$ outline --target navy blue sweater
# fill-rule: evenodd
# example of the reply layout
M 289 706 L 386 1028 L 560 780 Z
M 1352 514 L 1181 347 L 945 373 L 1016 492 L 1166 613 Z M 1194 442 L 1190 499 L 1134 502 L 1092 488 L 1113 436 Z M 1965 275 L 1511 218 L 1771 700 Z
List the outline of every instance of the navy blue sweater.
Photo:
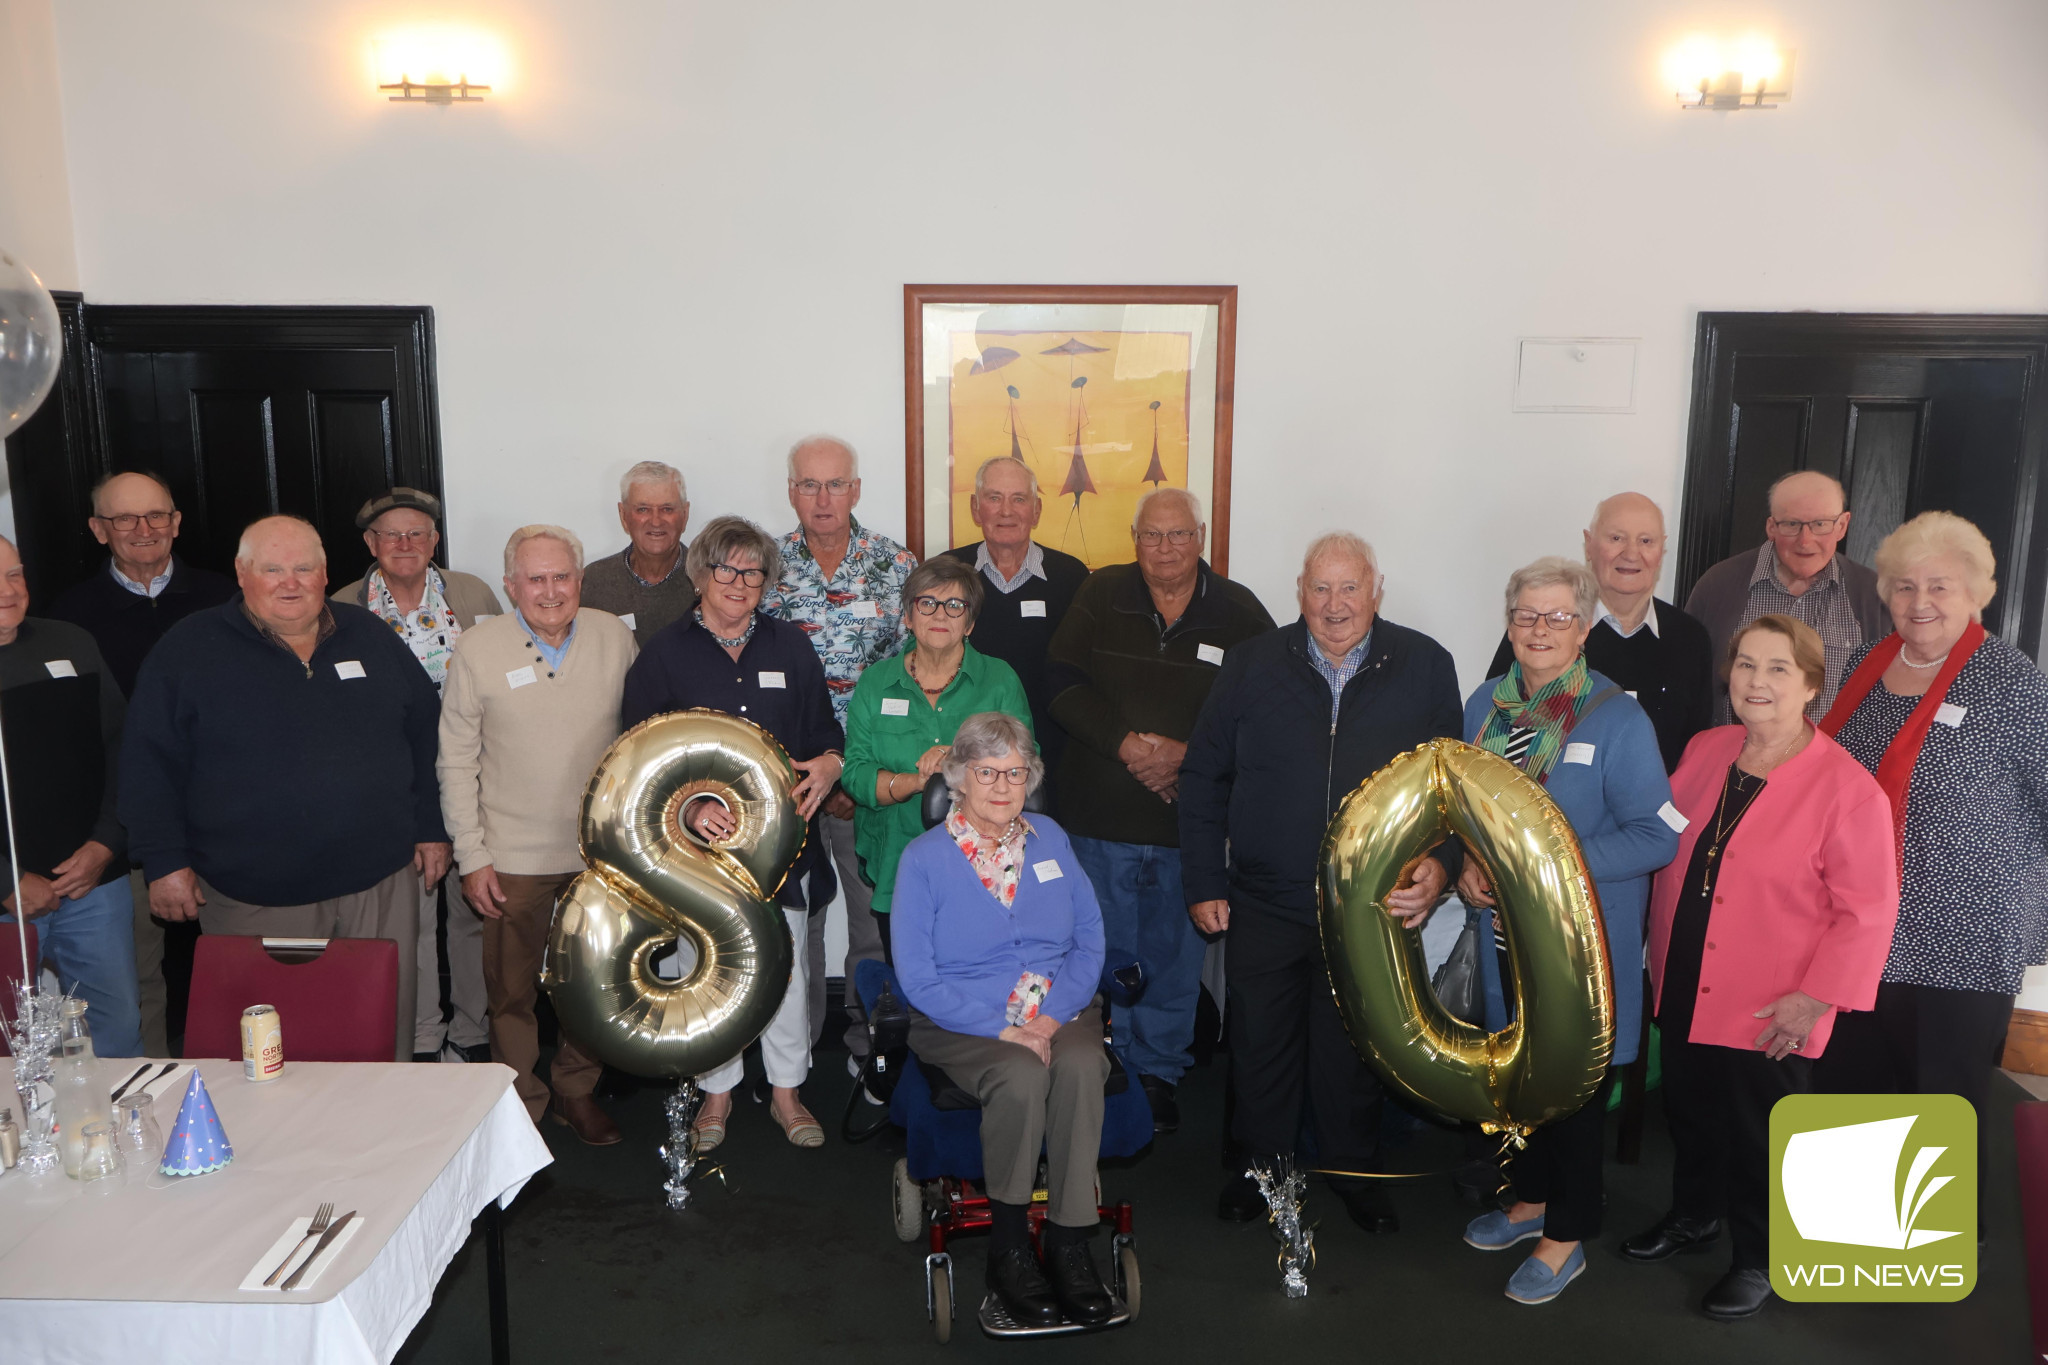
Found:
M 228 896 L 255 905 L 299 905 L 365 891 L 412 860 L 415 843 L 446 841 L 435 768 L 439 703 L 433 685 L 399 637 L 369 611 L 346 603 L 329 604 L 337 629 L 306 662 L 263 636 L 245 615 L 239 595 L 229 603 L 194 614 L 169 630 L 144 662 L 131 700 L 123 743 L 119 811 L 130 836 L 130 854 L 151 881 L 188 866 Z

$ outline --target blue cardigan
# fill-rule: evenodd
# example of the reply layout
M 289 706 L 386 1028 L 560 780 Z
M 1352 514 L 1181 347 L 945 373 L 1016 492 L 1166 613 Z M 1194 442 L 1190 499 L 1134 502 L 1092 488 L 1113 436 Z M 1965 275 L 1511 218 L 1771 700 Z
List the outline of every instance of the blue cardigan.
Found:
M 1675 858 L 1680 838 L 1658 813 L 1672 798 L 1653 723 L 1633 697 L 1618 694 L 1586 716 L 1568 737 L 1568 745 L 1591 745 L 1590 756 L 1569 747 L 1566 753 L 1589 758 L 1589 762 L 1558 761 L 1550 771 L 1545 790 L 1571 823 L 1598 893 L 1607 936 L 1615 993 L 1616 1035 L 1612 1061 L 1617 1067 L 1635 1060 L 1641 1029 L 1645 913 L 1653 874 Z M 1480 957 L 1490 1031 L 1504 1027 L 1508 1019 L 1496 953 L 1482 950 Z M 1475 744 L 1490 712 L 1496 678 L 1481 685 L 1465 703 L 1465 737 Z M 1594 671 L 1589 676 L 1595 694 L 1614 685 L 1606 676 Z M 1482 943 L 1490 947 L 1490 933 L 1482 928 Z
M 1030 813 L 1024 865 L 1013 904 L 1006 908 L 981 882 L 972 865 L 942 824 L 924 832 L 906 847 L 898 867 L 891 919 L 891 940 L 895 971 L 908 1003 L 945 1030 L 994 1038 L 1007 1026 L 1006 1004 L 1021 975 L 1028 970 L 1048 977 L 1052 983 L 1040 1011 L 1066 1024 L 1087 1007 L 1099 989 L 1105 954 L 1104 928 L 1094 890 L 1064 831 L 1046 815 Z

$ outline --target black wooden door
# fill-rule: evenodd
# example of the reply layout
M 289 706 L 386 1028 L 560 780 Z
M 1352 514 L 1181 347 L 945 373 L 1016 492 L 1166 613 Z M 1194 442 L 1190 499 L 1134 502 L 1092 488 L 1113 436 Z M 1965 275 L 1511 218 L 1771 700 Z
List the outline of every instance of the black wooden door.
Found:
M 1929 509 L 1952 511 L 1981 527 L 1997 554 L 2000 591 L 1985 613 L 1985 625 L 2040 659 L 2048 578 L 2048 484 L 2041 476 L 2048 429 L 2043 382 L 2048 376 L 2048 318 L 1781 314 L 1701 314 L 1678 581 L 1681 599 L 1702 571 L 1724 557 L 1762 544 L 1769 484 L 1784 473 L 1811 468 L 1842 479 L 1854 514 L 1843 550 L 1868 565 L 1879 542 L 1905 519 Z

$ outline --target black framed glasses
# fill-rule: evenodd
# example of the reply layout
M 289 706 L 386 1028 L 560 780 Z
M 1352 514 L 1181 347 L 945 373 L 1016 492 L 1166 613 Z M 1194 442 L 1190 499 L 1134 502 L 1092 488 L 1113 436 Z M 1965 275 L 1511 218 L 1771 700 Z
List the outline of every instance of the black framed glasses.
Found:
M 765 583 L 765 571 L 759 568 L 742 569 L 728 564 L 718 563 L 710 566 L 714 581 L 724 584 L 730 584 L 737 581 L 742 582 L 749 588 L 758 588 Z
M 1803 520 L 1778 518 L 1771 518 L 1770 524 L 1776 533 L 1787 537 L 1799 535 L 1803 530 L 1817 536 L 1829 533 L 1839 525 L 1843 513 L 1829 517 Z
M 1568 630 L 1580 617 L 1578 613 L 1561 611 L 1541 613 L 1531 609 L 1516 608 L 1510 612 L 1510 620 L 1515 626 L 1526 629 L 1534 627 L 1539 620 L 1546 622 L 1553 629 L 1561 631 Z
M 950 618 L 960 618 L 968 608 L 967 600 L 955 597 L 942 600 L 929 595 L 921 595 L 913 599 L 913 606 L 921 616 L 935 616 L 942 607 Z
M 1134 531 L 1134 538 L 1139 544 L 1149 548 L 1155 548 L 1164 542 L 1176 547 L 1184 546 L 1195 540 L 1199 534 L 1199 529 L 1180 528 L 1167 531 L 1152 530 Z
M 1030 769 L 1026 766 L 999 768 L 991 766 L 975 766 L 969 768 L 969 772 L 973 775 L 978 784 L 984 786 L 993 786 L 999 777 L 1004 779 L 1010 786 L 1021 786 L 1026 784 L 1030 775 Z
M 133 531 L 141 523 L 146 523 L 150 529 L 162 529 L 168 527 L 176 513 L 172 511 L 154 511 L 141 514 L 119 514 L 111 516 L 98 516 L 94 518 L 123 532 Z

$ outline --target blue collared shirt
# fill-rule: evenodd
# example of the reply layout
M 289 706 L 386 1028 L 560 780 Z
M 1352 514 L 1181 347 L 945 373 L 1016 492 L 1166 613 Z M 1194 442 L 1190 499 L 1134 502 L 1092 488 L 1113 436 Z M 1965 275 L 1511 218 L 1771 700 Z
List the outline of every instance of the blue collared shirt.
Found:
M 146 586 L 135 582 L 126 577 L 110 559 L 109 570 L 116 582 L 127 591 L 133 594 L 153 599 L 161 595 L 171 581 L 171 569 L 168 565 L 164 572 L 154 577 Z
M 1309 636 L 1309 660 L 1329 685 L 1331 690 L 1331 727 L 1335 730 L 1343 690 L 1362 665 L 1368 653 L 1371 641 L 1370 629 L 1360 643 L 1336 661 L 1329 660 L 1311 632 Z
M 515 609 L 514 614 L 522 628 L 546 662 L 550 670 L 559 670 L 568 650 L 573 644 L 576 631 L 576 622 L 572 619 L 571 629 L 560 646 L 551 646 L 541 639 L 524 619 L 523 614 Z

